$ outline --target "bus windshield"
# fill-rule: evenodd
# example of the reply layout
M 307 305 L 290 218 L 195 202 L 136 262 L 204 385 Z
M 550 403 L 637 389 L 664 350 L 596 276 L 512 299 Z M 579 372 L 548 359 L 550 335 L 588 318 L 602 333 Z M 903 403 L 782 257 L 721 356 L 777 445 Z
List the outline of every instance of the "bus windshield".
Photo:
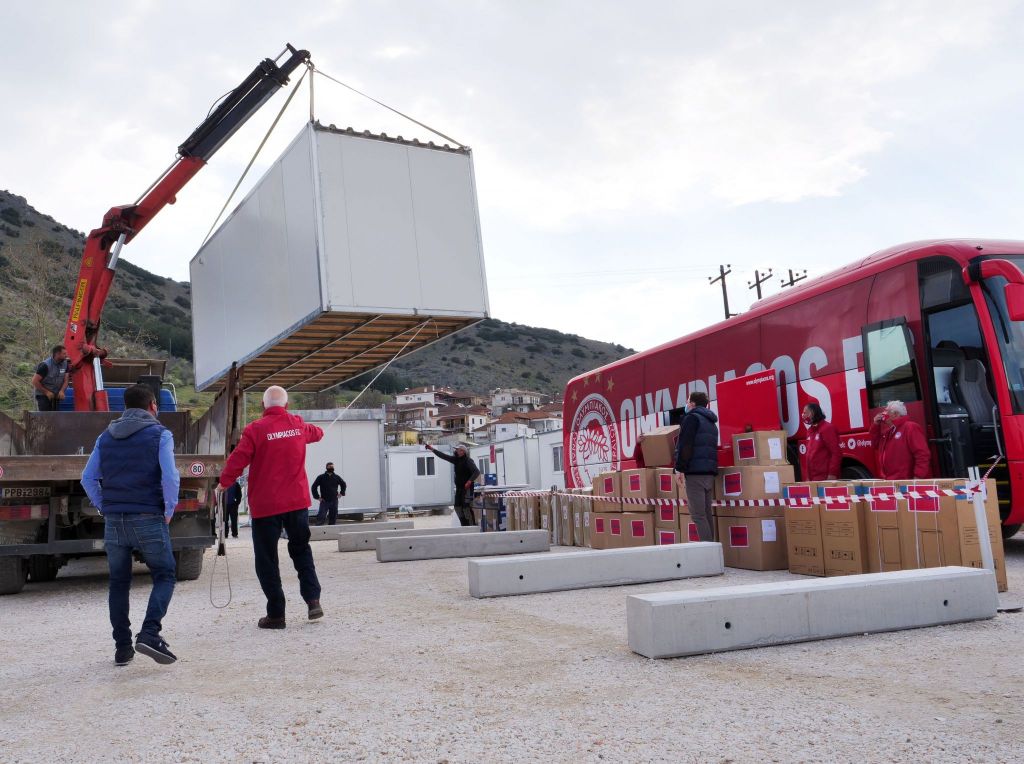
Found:
M 992 319 L 1003 362 L 1014 413 L 1024 413 L 1024 322 L 1011 321 L 1006 304 L 1004 291 L 1007 281 L 1001 275 L 985 279 L 982 285 L 986 300 Z M 1024 256 L 1016 255 L 999 255 L 998 258 L 1008 260 L 1024 271 Z

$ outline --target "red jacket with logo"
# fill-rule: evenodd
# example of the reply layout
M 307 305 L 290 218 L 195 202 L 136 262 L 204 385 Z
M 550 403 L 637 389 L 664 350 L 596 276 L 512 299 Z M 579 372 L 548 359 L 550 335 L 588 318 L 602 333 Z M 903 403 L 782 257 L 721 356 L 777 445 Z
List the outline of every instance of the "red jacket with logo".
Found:
M 249 424 L 243 432 L 239 443 L 227 460 L 219 482 L 226 489 L 241 475 L 246 466 L 250 466 L 248 484 L 249 509 L 253 518 L 267 517 L 310 507 L 309 488 L 305 466 L 306 444 L 322 440 L 324 430 L 314 425 L 305 423 L 300 416 L 290 414 L 284 407 L 270 407 L 265 410 L 263 417 Z
M 924 479 L 930 476 L 930 463 L 931 455 L 924 432 L 920 426 L 906 417 L 898 417 L 892 420 L 873 423 L 870 432 L 871 439 L 876 452 L 879 477 L 888 480 Z
M 825 419 L 818 423 L 809 426 L 806 445 L 804 481 L 820 481 L 827 480 L 830 475 L 838 479 L 840 475 L 841 463 L 841 454 L 838 433 L 835 427 Z

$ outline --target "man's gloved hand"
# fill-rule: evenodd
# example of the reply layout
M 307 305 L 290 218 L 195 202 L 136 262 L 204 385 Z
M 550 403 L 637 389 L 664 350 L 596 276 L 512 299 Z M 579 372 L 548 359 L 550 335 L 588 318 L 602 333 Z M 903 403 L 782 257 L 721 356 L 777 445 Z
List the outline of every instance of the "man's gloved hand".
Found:
M 465 482 L 465 488 L 466 490 L 470 490 L 473 485 L 473 482 L 474 481 L 470 480 Z
M 426 450 L 431 451 L 435 450 L 434 449 L 432 445 L 428 443 L 426 444 L 424 444 L 426 449 Z

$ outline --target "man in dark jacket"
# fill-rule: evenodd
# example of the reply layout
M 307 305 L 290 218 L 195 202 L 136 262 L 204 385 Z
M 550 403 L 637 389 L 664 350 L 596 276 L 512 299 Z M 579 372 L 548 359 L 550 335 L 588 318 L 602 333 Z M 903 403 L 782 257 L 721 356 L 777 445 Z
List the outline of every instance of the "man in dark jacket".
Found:
M 238 513 L 242 498 L 242 488 L 239 480 L 237 480 L 224 492 L 224 516 L 223 520 L 225 537 L 228 535 L 229 527 L 233 538 L 238 538 Z
M 167 611 L 176 582 L 176 567 L 168 528 L 178 500 L 180 478 L 175 465 L 173 437 L 156 419 L 157 407 L 153 391 L 146 385 L 135 385 L 126 389 L 124 396 L 125 411 L 98 438 L 81 477 L 81 485 L 104 518 L 104 544 L 110 572 L 108 605 L 115 644 L 115 664 L 121 666 L 131 662 L 137 650 L 164 665 L 177 660 L 161 636 L 162 620 Z M 132 581 L 132 552 L 140 552 L 151 573 L 153 584 L 145 617 L 133 649 L 129 611 L 129 594 Z
M 345 481 L 339 476 L 335 472 L 333 463 L 329 462 L 325 465 L 327 470 L 316 478 L 311 489 L 312 497 L 320 502 L 318 513 L 314 521 L 316 525 L 323 525 L 326 517 L 327 524 L 332 525 L 336 524 L 338 512 L 339 496 L 345 496 L 347 487 Z
M 69 380 L 67 354 L 65 347 L 61 345 L 57 345 L 52 348 L 51 357 L 41 362 L 37 367 L 31 381 L 39 411 L 57 411 L 60 403 L 64 397 Z
M 701 541 L 714 541 L 712 510 L 713 489 L 718 468 L 718 438 L 717 415 L 708 408 L 709 398 L 704 392 L 692 392 L 688 399 L 686 413 L 683 418 L 677 448 L 675 467 L 677 479 L 685 488 L 688 507 Z
M 480 473 L 479 469 L 469 457 L 465 448 L 461 446 L 456 446 L 454 455 L 447 455 L 436 450 L 428 443 L 425 448 L 440 458 L 454 465 L 453 473 L 455 488 L 455 510 L 462 526 L 471 526 L 475 524 L 471 507 L 474 481 L 479 477 Z

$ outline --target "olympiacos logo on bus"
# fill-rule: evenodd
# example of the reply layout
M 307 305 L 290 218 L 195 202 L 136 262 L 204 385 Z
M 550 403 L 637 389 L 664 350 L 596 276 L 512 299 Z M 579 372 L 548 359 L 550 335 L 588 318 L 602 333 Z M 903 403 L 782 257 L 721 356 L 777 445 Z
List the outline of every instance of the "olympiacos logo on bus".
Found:
M 575 412 L 570 433 L 570 451 L 574 485 L 579 486 L 590 485 L 594 477 L 601 472 L 618 469 L 620 457 L 619 441 L 615 418 L 612 408 L 607 399 L 598 394 L 591 394 L 584 398 Z

